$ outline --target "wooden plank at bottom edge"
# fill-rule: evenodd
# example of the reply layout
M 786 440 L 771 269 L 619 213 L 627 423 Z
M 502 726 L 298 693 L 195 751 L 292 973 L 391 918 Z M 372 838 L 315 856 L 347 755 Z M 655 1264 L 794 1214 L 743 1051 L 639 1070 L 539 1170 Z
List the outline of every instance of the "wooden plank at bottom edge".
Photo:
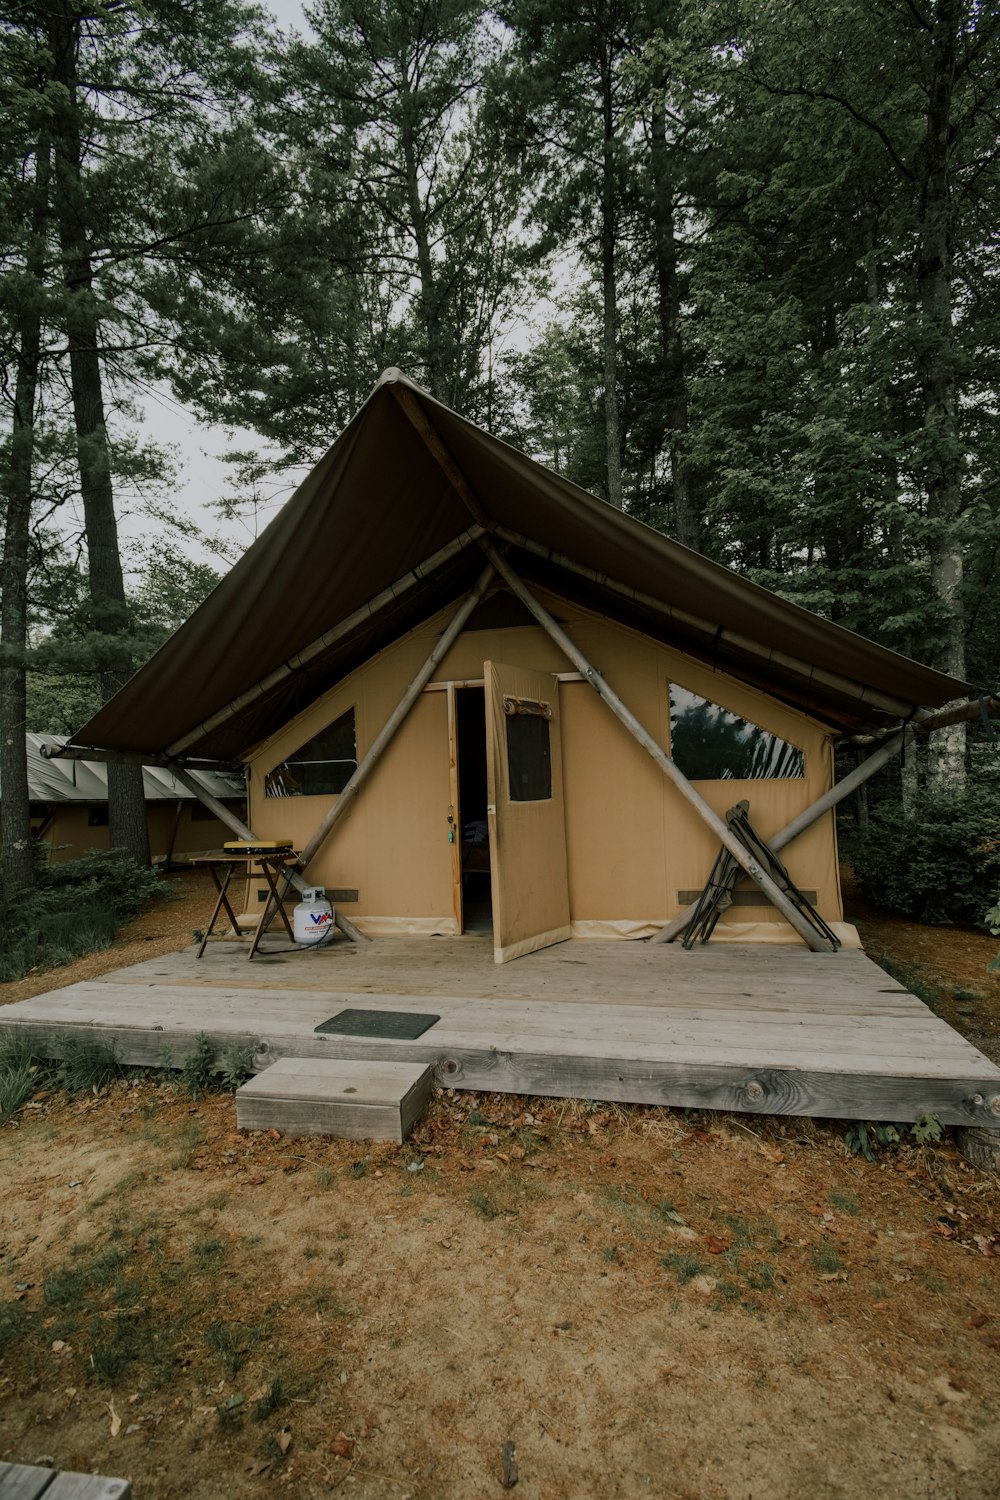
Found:
M 443 1056 L 440 1048 L 418 1042 L 380 1043 L 377 1057 L 433 1065 L 438 1086 L 665 1106 L 856 1119 L 914 1120 L 924 1113 L 934 1113 L 944 1124 L 996 1128 L 1000 1122 L 1000 1079 L 963 1076 L 928 1078 L 810 1069 L 784 1069 L 599 1057 L 575 1057 L 479 1048 L 453 1049 Z M 320 1055 L 325 1038 L 209 1032 L 209 1039 L 220 1051 L 236 1040 L 257 1047 L 256 1064 L 260 1068 L 283 1056 Z M 120 1060 L 128 1064 L 157 1065 L 165 1033 L 108 1027 L 101 1032 L 116 1042 Z M 365 1057 L 363 1038 L 350 1050 L 346 1038 L 337 1038 L 339 1055 Z M 49 1028 L 29 1026 L 28 1033 L 45 1032 Z
M 56 1470 L 47 1467 L 0 1462 L 0 1500 L 39 1500 L 55 1477 Z

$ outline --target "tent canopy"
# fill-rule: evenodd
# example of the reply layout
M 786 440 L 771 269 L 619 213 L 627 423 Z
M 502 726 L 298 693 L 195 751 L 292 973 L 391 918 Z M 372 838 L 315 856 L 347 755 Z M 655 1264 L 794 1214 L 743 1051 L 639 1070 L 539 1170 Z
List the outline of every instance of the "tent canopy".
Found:
M 259 538 L 195 613 L 71 741 L 74 746 L 124 752 L 236 760 L 377 651 L 469 590 L 484 565 L 473 531 L 481 524 L 508 547 L 508 559 L 523 578 L 667 641 L 845 732 L 882 726 L 967 693 L 966 685 L 890 651 L 790 603 L 621 513 L 454 413 L 396 370 L 387 371 L 344 431 Z M 325 634 L 337 638 L 315 648 Z

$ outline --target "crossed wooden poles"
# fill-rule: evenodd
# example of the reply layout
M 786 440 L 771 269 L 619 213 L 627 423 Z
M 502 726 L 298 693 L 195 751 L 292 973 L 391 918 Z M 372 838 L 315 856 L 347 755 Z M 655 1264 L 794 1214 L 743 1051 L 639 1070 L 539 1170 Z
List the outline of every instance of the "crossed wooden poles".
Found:
M 301 891 L 309 889 L 303 873 L 355 801 L 359 793 L 494 579 L 499 576 L 632 736 L 641 745 L 741 867 L 814 952 L 830 952 L 825 941 L 689 781 L 668 754 L 514 571 L 505 554 L 507 544 L 526 544 L 530 550 L 546 550 L 491 522 L 442 439 L 411 391 L 401 384 L 392 387 L 395 398 L 470 513 L 473 525 L 408 574 L 166 749 L 152 760 L 169 766 L 180 781 L 241 839 L 255 840 L 252 830 L 190 775 L 192 762 L 178 760 L 190 746 L 261 697 L 281 680 L 414 588 L 467 547 L 479 546 L 488 562 L 472 590 L 467 594 L 336 801 L 332 803 L 298 858 L 298 869 L 290 873 L 290 883 Z M 902 749 L 915 730 L 913 723 L 891 733 L 877 751 L 768 840 L 771 850 L 778 852 L 872 776 Z M 976 706 L 923 716 L 915 725 L 923 733 L 978 712 Z M 695 909 L 693 904 L 670 921 L 652 939 L 653 944 L 670 942 L 685 929 Z M 336 923 L 353 941 L 369 941 L 338 909 Z M 574 562 L 571 570 L 610 585 L 616 592 L 631 592 Z M 73 749 L 63 753 L 78 758 L 100 758 L 93 750 Z M 117 756 L 109 751 L 104 758 L 150 762 L 148 755 Z M 988 699 L 987 712 L 1000 713 L 1000 700 Z

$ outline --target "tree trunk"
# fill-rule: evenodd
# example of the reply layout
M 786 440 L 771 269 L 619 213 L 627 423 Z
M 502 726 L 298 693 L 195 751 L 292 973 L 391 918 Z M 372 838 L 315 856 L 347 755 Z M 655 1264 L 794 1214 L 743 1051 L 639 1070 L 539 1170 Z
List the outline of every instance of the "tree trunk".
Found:
M 958 419 L 958 395 L 953 318 L 952 218 L 950 168 L 951 120 L 957 49 L 961 23 L 961 0 L 939 0 L 935 7 L 931 43 L 931 75 L 926 134 L 918 157 L 920 236 L 917 276 L 921 316 L 920 362 L 927 455 L 927 514 L 931 525 L 929 551 L 931 586 L 941 607 L 942 631 L 935 666 L 959 679 L 965 676 L 964 610 L 962 600 L 963 550 L 956 532 L 961 514 L 962 463 Z M 928 785 L 937 789 L 961 789 L 965 783 L 965 725 L 957 725 L 938 734 L 928 756 Z
M 451 397 L 443 357 L 438 292 L 427 222 L 426 206 L 421 196 L 416 148 L 410 120 L 412 113 L 407 82 L 407 58 L 403 55 L 397 59 L 403 84 L 402 137 L 402 150 L 406 179 L 408 206 L 413 233 L 420 284 L 419 307 L 424 330 L 429 388 L 438 400 L 447 403 Z
M 681 302 L 675 222 L 667 156 L 665 103 L 654 104 L 651 119 L 651 158 L 654 257 L 657 282 L 661 348 L 664 372 L 664 405 L 669 447 L 675 533 L 679 541 L 694 549 L 701 550 L 701 518 L 691 472 L 684 455 L 689 419 L 684 351 L 681 333 Z
M 50 162 L 49 144 L 43 138 L 36 151 L 32 219 L 18 319 L 17 368 L 9 463 L 2 574 L 2 615 L 0 619 L 0 786 L 3 795 L 2 856 L 5 894 L 8 900 L 34 888 L 35 878 L 27 763 L 26 713 L 27 584 L 34 445 L 34 425 L 41 341 L 41 305 Z
M 905 741 L 900 763 L 901 801 L 905 817 L 910 817 L 914 814 L 920 791 L 919 743 L 916 736 L 911 736 Z
M 108 639 L 108 651 L 100 676 L 102 699 L 106 702 L 130 677 L 133 667 L 127 636 L 129 624 L 120 556 L 103 394 L 98 313 L 93 290 L 93 270 L 87 231 L 87 203 L 83 184 L 76 84 L 76 60 L 80 22 L 74 7 L 63 0 L 53 5 L 46 20 L 56 82 L 63 86 L 54 109 L 55 202 L 65 285 L 65 321 L 80 478 L 89 561 L 89 579 L 93 626 Z M 141 768 L 121 766 L 109 768 L 109 847 L 125 849 L 140 864 L 149 865 L 150 856 Z
M 622 444 L 617 382 L 617 336 L 618 326 L 616 277 L 617 179 L 610 51 L 610 46 L 603 59 L 602 78 L 602 105 L 604 129 L 601 204 L 601 251 L 603 318 L 604 391 L 607 487 L 607 500 L 618 510 L 623 510 L 622 471 Z

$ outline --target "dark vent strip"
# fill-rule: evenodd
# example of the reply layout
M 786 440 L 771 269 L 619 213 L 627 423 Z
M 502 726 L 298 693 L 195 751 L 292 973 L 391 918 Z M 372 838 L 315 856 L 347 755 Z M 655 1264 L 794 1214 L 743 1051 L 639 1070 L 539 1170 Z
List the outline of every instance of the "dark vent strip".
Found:
M 334 1034 L 400 1040 L 411 1040 L 420 1036 L 440 1020 L 440 1016 L 435 1014 L 403 1012 L 383 1010 L 350 1008 L 342 1011 L 316 1027 L 315 1032 L 321 1034 Z

